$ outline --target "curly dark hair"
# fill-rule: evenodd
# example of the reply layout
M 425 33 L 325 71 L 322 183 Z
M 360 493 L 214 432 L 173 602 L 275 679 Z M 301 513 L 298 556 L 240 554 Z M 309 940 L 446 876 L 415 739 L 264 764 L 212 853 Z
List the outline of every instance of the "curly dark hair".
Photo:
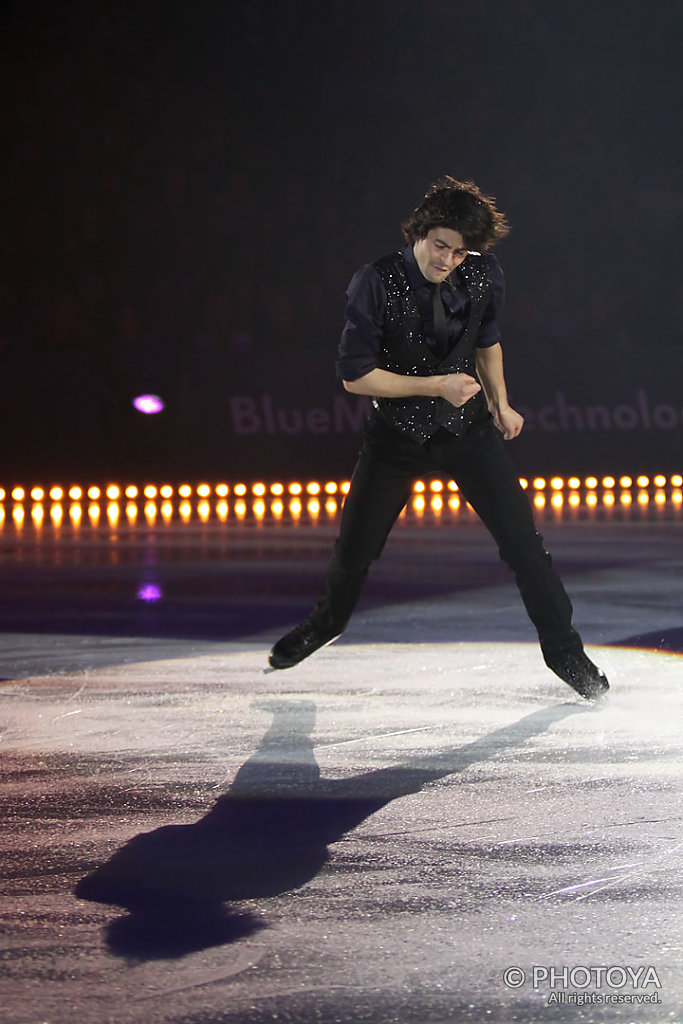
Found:
M 432 185 L 421 202 L 406 221 L 401 226 L 406 240 L 410 243 L 425 237 L 432 228 L 441 226 L 460 232 L 467 247 L 472 249 L 485 250 L 508 234 L 509 228 L 504 215 L 495 208 L 495 198 L 486 196 L 472 181 L 463 182 L 445 175 Z

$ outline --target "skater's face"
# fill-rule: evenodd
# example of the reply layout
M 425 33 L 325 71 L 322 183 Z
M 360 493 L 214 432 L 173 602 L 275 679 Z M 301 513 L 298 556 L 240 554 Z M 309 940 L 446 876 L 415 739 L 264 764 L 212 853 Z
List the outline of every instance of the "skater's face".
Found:
M 426 236 L 417 240 L 413 246 L 414 255 L 419 268 L 425 278 L 432 283 L 440 283 L 465 260 L 468 252 L 460 232 L 444 227 L 437 227 L 429 230 Z

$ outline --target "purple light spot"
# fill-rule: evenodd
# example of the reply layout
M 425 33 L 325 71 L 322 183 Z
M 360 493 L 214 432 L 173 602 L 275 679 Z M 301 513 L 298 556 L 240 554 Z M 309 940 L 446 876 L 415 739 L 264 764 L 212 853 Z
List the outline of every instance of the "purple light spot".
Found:
M 148 602 L 152 602 L 160 600 L 162 597 L 162 590 L 157 584 L 148 583 L 141 586 L 138 591 L 137 594 L 138 599 Z
M 134 398 L 132 404 L 137 410 L 144 414 L 155 414 L 161 412 L 164 408 L 164 402 L 159 396 L 151 394 L 144 394 Z

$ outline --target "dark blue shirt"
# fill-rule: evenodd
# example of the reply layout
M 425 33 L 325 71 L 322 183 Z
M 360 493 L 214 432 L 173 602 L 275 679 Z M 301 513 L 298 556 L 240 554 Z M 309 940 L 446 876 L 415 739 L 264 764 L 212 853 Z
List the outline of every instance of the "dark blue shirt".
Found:
M 372 265 L 366 264 L 355 273 L 348 287 L 345 324 L 340 343 L 337 364 L 337 375 L 340 380 L 354 381 L 365 375 L 380 364 L 386 302 L 386 292 L 378 273 Z M 425 343 L 433 348 L 438 344 L 434 335 L 433 308 L 433 288 L 440 287 L 447 320 L 447 340 L 449 349 L 454 346 L 467 326 L 470 310 L 470 298 L 458 268 L 440 285 L 431 284 L 421 272 L 413 254 L 412 245 L 407 245 L 403 253 L 409 283 L 415 294 L 422 319 Z M 503 271 L 495 255 L 488 253 L 483 256 L 487 262 L 492 284 L 491 295 L 484 312 L 477 340 L 477 347 L 490 347 L 500 342 L 499 322 L 503 312 L 505 287 Z

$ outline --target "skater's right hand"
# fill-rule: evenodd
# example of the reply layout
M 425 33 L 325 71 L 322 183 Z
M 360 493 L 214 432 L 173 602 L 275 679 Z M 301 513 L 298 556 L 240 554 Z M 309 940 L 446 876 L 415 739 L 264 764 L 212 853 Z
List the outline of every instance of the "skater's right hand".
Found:
M 444 374 L 440 379 L 439 388 L 439 394 L 457 408 L 462 406 L 481 390 L 481 386 L 476 379 L 465 373 Z

